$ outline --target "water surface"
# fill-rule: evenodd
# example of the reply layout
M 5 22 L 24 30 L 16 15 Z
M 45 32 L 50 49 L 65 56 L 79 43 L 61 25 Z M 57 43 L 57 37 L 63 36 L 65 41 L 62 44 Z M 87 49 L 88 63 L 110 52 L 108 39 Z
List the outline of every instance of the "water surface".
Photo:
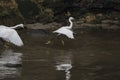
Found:
M 114 32 L 105 32 L 87 33 L 75 34 L 75 40 L 71 40 L 67 38 L 64 36 L 60 37 L 64 40 L 65 45 L 61 44 L 61 40 L 57 38 L 54 39 L 51 43 L 51 44 L 46 45 L 45 43 L 49 40 L 55 36 L 56 37 L 55 35 L 50 34 L 46 34 L 46 32 L 42 31 L 42 32 L 38 30 L 39 31 L 30 31 L 28 32 L 24 31 L 20 33 L 23 33 L 19 36 L 21 36 L 23 40 L 25 45 L 23 47 L 19 48 L 15 46 L 12 46 L 11 49 L 15 52 L 21 53 L 23 54 L 22 59 L 22 64 L 21 71 L 19 71 L 20 75 L 12 76 L 13 75 L 5 77 L 7 76 L 2 77 L 2 80 L 120 80 L 120 37 L 120 33 Z M 1 53 L 6 49 L 0 49 L 0 53 Z

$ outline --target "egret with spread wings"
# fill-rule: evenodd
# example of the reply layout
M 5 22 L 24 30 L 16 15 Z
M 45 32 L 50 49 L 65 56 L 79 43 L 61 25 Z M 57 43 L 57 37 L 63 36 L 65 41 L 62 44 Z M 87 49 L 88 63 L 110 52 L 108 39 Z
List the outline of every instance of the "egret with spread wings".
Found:
M 17 25 L 12 27 L 8 27 L 3 25 L 0 25 L 0 38 L 1 38 L 5 41 L 12 43 L 17 46 L 22 46 L 23 44 L 23 42 L 18 34 L 15 29 L 18 27 L 22 27 L 23 28 L 24 27 L 23 24 L 19 24 Z

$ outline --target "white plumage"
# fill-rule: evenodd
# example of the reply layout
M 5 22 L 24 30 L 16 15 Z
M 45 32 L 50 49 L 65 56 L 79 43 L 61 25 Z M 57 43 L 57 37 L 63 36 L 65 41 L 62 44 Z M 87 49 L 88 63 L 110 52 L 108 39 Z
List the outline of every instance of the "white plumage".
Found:
M 72 17 L 69 18 L 70 26 L 64 26 L 52 32 L 55 33 L 66 35 L 68 38 L 74 39 L 73 31 L 71 30 L 73 25 L 72 21 L 71 20 L 75 19 Z
M 74 39 L 73 32 L 69 29 L 65 28 L 67 27 L 63 27 L 55 31 L 53 31 L 53 33 L 57 33 L 65 35 L 69 38 Z
M 6 41 L 12 43 L 17 46 L 22 46 L 23 44 L 23 42 L 16 31 L 17 30 L 13 30 L 18 27 L 23 27 L 23 24 L 18 24 L 20 25 L 17 25 L 13 27 L 7 27 L 3 25 L 0 25 L 0 38 L 1 38 Z

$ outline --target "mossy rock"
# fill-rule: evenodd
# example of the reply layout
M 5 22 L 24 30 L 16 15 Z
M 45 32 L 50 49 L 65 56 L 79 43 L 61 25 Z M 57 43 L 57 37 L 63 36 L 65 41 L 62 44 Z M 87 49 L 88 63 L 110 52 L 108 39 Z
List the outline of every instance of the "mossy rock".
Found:
M 18 7 L 15 0 L 1 0 L 0 3 L 0 13 L 1 11 L 0 16 L 0 24 L 9 25 L 14 25 L 18 23 L 24 22 L 23 19 L 23 18 L 21 14 L 18 9 Z
M 34 23 L 39 22 L 43 23 L 54 22 L 62 22 L 66 20 L 70 16 L 72 16 L 79 20 L 80 18 L 84 17 L 86 20 L 86 22 L 90 22 L 91 23 L 95 22 L 99 23 L 101 20 L 108 19 L 114 19 L 114 18 L 119 20 L 120 18 L 110 14 L 113 11 L 120 11 L 120 0 L 0 0 L 0 24 L 14 25 L 14 24 L 26 22 L 24 23 Z M 92 13 L 96 15 L 88 15 L 86 16 L 87 13 Z M 101 16 L 95 14 L 100 14 L 99 13 L 104 15 Z

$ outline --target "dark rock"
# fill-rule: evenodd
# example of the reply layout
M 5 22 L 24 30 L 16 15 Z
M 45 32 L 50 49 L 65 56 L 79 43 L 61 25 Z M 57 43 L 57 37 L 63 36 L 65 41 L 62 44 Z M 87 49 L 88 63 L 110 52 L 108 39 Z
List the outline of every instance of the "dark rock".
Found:
M 120 0 L 83 0 L 79 1 L 82 2 L 80 4 L 82 8 L 84 8 L 92 10 L 101 10 L 99 11 L 103 10 L 105 11 L 106 10 L 115 10 L 120 11 Z M 87 5 L 86 6 L 86 4 L 87 4 Z

